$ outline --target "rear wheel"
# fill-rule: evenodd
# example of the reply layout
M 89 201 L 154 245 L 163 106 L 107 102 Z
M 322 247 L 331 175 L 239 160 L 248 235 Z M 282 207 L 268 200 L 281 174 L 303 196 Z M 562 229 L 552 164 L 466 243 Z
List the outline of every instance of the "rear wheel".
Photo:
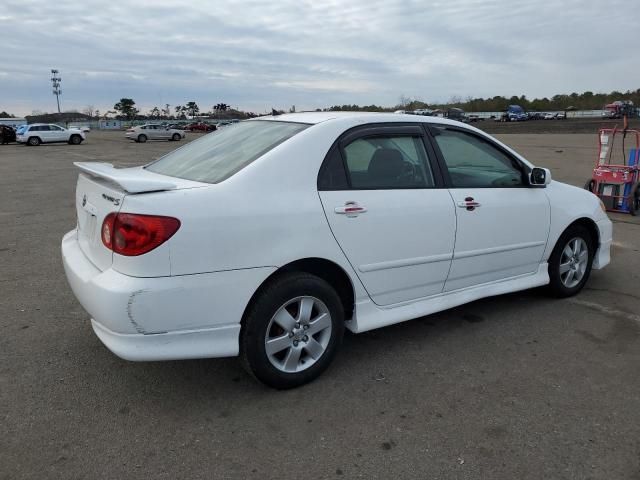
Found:
M 275 278 L 258 294 L 244 317 L 240 343 L 240 351 L 243 364 L 250 373 L 268 386 L 279 389 L 293 388 L 309 382 L 318 377 L 328 366 L 337 352 L 344 333 L 344 315 L 340 298 L 334 289 L 323 279 L 306 273 L 291 273 Z
M 72 135 L 70 138 L 69 143 L 73 145 L 79 145 L 82 141 L 82 139 L 80 135 Z
M 41 139 L 38 137 L 29 137 L 27 144 L 31 146 L 37 146 L 41 144 Z
M 577 294 L 583 287 L 590 275 L 595 249 L 590 232 L 582 225 L 572 225 L 560 237 L 549 259 L 549 264 L 548 268 L 550 279 L 549 289 L 554 296 L 562 298 Z
M 175 141 L 179 141 L 181 138 L 180 134 L 176 133 L 174 135 L 173 133 L 172 140 Z
M 147 140 L 147 136 L 142 134 L 138 136 L 137 141 L 140 143 L 145 143 Z

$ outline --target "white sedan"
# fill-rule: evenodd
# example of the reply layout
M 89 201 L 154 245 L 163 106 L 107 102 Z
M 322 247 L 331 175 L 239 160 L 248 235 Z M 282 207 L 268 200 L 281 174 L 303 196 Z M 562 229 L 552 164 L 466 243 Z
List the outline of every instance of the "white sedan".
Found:
M 264 117 L 229 126 L 193 142 L 143 167 L 117 169 L 108 164 L 76 163 L 80 170 L 76 191 L 77 227 L 62 238 L 62 252 L 67 278 L 77 298 L 91 316 L 94 332 L 110 350 L 122 358 L 140 361 L 233 356 L 240 355 L 246 368 L 262 382 L 276 388 L 292 388 L 314 379 L 329 365 L 340 345 L 345 328 L 357 333 L 420 317 L 481 298 L 546 285 L 554 296 L 572 296 L 582 289 L 592 270 L 609 264 L 612 226 L 599 199 L 588 191 L 551 180 L 549 169 L 537 168 L 507 146 L 475 128 L 441 118 L 388 114 L 321 112 Z
M 132 127 L 127 130 L 125 134 L 126 138 L 133 140 L 139 143 L 144 143 L 150 140 L 161 140 L 178 141 L 185 138 L 186 134 L 184 130 L 180 130 L 157 124 L 147 124 L 139 126 Z

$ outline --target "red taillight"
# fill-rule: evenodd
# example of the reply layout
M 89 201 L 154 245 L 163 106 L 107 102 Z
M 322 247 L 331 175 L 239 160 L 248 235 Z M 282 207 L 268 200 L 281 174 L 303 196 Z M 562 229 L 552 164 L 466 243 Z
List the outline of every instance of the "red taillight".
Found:
M 180 226 L 180 220 L 171 217 L 112 212 L 105 217 L 101 231 L 102 242 L 108 248 L 118 254 L 128 256 L 135 256 L 144 254 L 156 248 L 173 236 Z

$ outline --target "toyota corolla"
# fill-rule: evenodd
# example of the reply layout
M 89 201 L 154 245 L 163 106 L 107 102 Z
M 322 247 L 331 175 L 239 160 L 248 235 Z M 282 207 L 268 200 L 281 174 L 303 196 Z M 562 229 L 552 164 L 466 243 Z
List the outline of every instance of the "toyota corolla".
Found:
M 598 198 L 587 191 L 551 180 L 550 171 L 533 165 L 510 148 L 474 127 L 445 119 L 392 114 L 322 112 L 264 117 L 229 126 L 188 144 L 143 167 L 119 169 L 100 163 L 76 163 L 80 171 L 76 192 L 77 226 L 62 239 L 62 254 L 67 278 L 76 296 L 90 316 L 94 332 L 109 349 L 124 359 L 140 361 L 239 356 L 249 373 L 274 388 L 291 388 L 308 382 L 324 371 L 337 353 L 345 328 L 356 333 L 398 323 L 485 297 L 546 285 L 551 294 L 562 297 L 577 294 L 593 270 L 609 264 L 613 228 Z

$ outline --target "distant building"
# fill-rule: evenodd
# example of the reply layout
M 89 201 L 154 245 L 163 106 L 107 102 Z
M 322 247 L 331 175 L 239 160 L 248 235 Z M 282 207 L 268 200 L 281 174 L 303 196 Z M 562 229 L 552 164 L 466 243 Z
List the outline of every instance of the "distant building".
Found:
M 99 129 L 113 130 L 117 130 L 122 129 L 122 122 L 121 120 L 111 119 L 101 119 L 99 122 Z
M 27 124 L 27 120 L 24 118 L 15 118 L 12 117 L 8 118 L 0 118 L 0 124 L 7 125 L 15 127 L 22 125 Z

